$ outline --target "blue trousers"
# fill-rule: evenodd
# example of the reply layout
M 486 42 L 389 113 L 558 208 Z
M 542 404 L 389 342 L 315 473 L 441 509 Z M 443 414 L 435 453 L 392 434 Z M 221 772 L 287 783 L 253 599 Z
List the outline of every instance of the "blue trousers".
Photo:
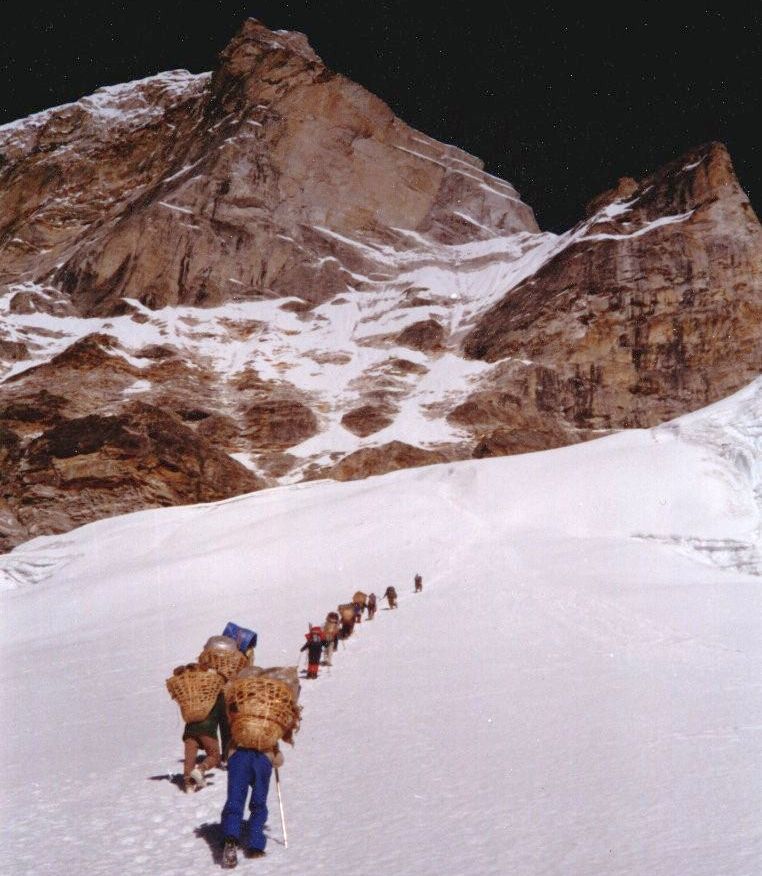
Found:
M 227 799 L 221 815 L 221 824 L 223 835 L 239 840 L 247 795 L 250 787 L 251 789 L 248 849 L 265 850 L 266 840 L 263 830 L 268 815 L 267 798 L 272 770 L 272 765 L 267 757 L 259 751 L 252 749 L 238 748 L 228 760 L 228 772 Z

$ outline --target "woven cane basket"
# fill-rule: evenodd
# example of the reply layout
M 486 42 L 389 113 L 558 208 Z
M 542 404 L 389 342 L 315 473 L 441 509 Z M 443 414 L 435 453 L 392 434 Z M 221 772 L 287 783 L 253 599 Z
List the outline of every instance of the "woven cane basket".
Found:
M 294 666 L 286 666 L 284 667 L 272 667 L 262 669 L 261 674 L 262 677 L 282 682 L 288 686 L 291 692 L 293 702 L 297 702 L 300 694 L 300 685 L 298 673 L 298 668 Z
M 353 604 L 346 604 L 338 606 L 338 609 L 340 616 L 343 621 L 350 621 L 354 620 L 355 612 Z
M 297 727 L 300 715 L 300 709 L 295 705 L 290 687 L 284 682 L 259 676 L 235 679 L 226 685 L 225 694 L 232 738 L 236 746 L 264 751 L 270 751 L 284 735 L 290 735 Z
M 241 651 L 227 651 L 205 648 L 199 656 L 198 661 L 201 666 L 206 669 L 210 668 L 215 670 L 223 676 L 227 680 L 233 677 L 242 669 L 249 665 L 247 657 Z
M 179 704 L 184 722 L 189 723 L 202 721 L 207 717 L 226 681 L 218 672 L 191 664 L 186 667 L 178 667 L 172 677 L 166 679 L 166 685 L 171 697 Z
M 357 591 L 353 596 L 352 603 L 358 603 L 365 607 L 367 603 L 367 594 L 361 591 Z

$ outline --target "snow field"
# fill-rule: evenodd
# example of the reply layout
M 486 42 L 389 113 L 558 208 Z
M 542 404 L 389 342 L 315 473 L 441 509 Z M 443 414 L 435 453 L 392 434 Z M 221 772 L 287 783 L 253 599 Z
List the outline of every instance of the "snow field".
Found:
M 180 771 L 182 720 L 162 684 L 174 665 L 195 659 L 205 640 L 231 618 L 259 630 L 258 665 L 295 663 L 305 630 L 359 588 L 379 594 L 394 583 L 401 606 L 363 623 L 316 682 L 303 682 L 304 725 L 282 771 L 290 848 L 282 848 L 275 790 L 271 788 L 268 857 L 239 865 L 264 873 L 399 874 L 558 874 L 752 876 L 760 858 L 762 707 L 759 698 L 761 579 L 689 558 L 656 538 L 735 540 L 759 548 L 754 427 L 760 390 L 754 385 L 731 399 L 659 429 L 632 433 L 547 453 L 430 467 L 346 484 L 319 482 L 271 490 L 210 505 L 142 512 L 89 525 L 65 536 L 36 539 L 1 558 L 0 749 L 5 769 L 0 816 L 8 873 L 217 873 L 213 855 L 226 775 L 216 770 L 209 788 L 193 796 L 181 795 L 167 777 Z M 424 574 L 424 593 L 412 595 L 414 571 Z

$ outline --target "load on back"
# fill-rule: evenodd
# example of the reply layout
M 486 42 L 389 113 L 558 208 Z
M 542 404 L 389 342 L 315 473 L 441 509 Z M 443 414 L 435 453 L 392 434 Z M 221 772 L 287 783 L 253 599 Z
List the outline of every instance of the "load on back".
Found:
M 265 752 L 273 750 L 280 740 L 293 744 L 293 736 L 298 730 L 301 718 L 301 707 L 297 705 L 300 690 L 297 667 L 275 667 L 268 669 L 248 667 L 225 685 L 224 692 L 232 737 L 236 746 Z

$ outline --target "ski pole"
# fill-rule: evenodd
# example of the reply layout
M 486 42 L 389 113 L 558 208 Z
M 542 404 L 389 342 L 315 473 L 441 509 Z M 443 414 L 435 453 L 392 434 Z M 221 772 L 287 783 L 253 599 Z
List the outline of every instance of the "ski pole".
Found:
M 275 768 L 275 774 L 277 794 L 279 803 L 280 814 L 284 841 L 284 848 L 287 848 L 288 843 L 287 838 L 287 833 L 284 812 L 278 768 Z

